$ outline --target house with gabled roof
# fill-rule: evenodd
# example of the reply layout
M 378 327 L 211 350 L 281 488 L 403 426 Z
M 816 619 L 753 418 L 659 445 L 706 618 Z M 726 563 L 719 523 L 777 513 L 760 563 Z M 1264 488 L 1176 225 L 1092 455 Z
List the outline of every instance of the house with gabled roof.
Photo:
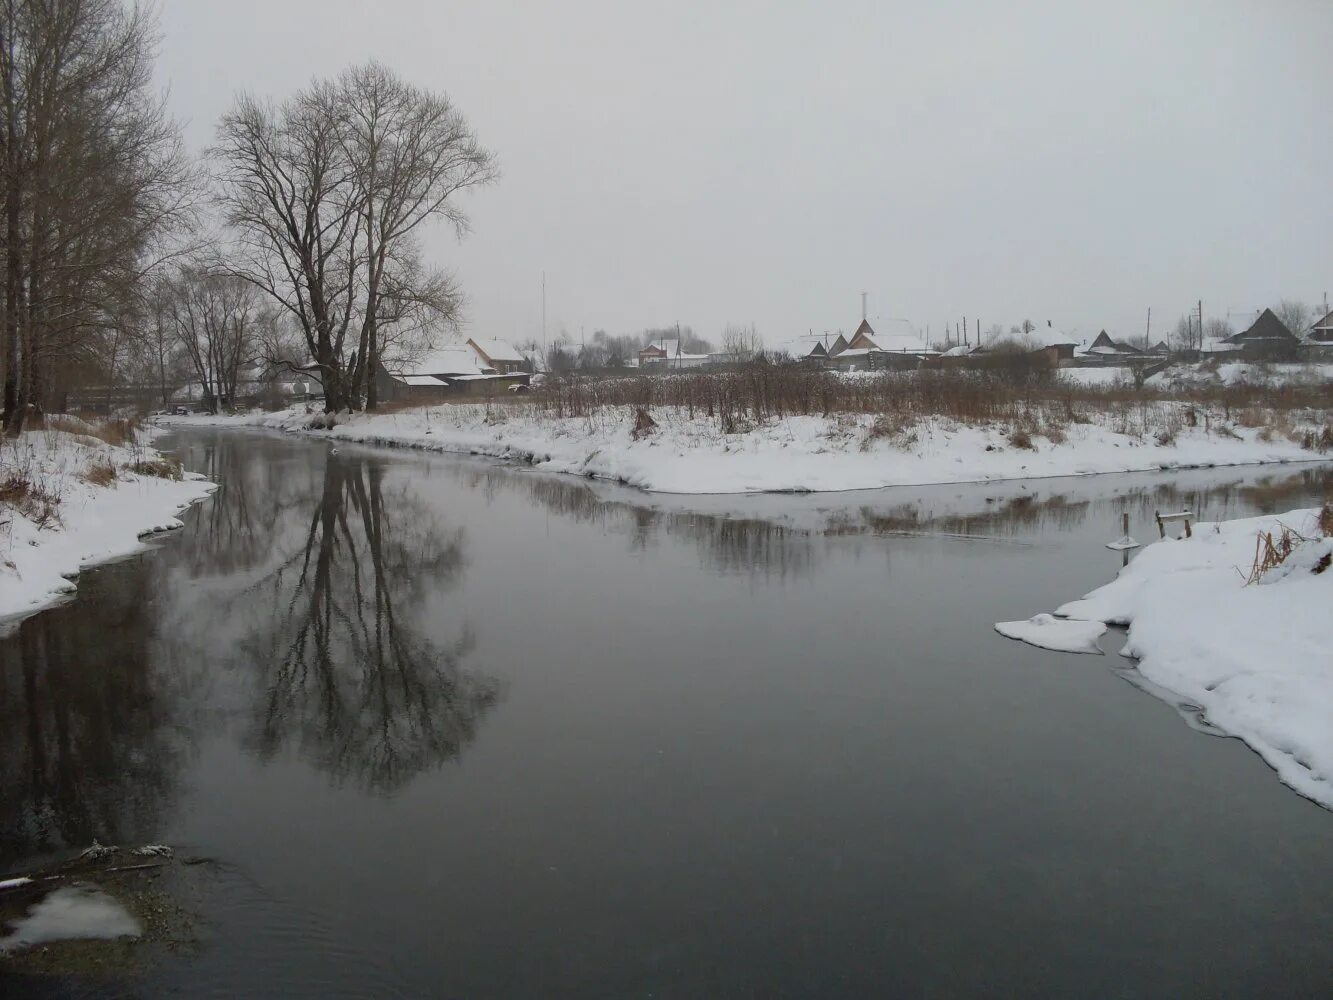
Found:
M 1271 309 L 1266 308 L 1249 328 L 1226 339 L 1225 342 L 1239 347 L 1245 356 L 1270 360 L 1294 360 L 1299 350 L 1300 340 Z
M 667 362 L 680 356 L 680 341 L 676 339 L 668 339 L 664 338 L 655 342 L 651 342 L 638 351 L 638 362 L 641 367 Z
M 875 334 L 867 319 L 863 318 L 847 344 L 848 349 L 855 350 L 878 350 L 879 346 L 874 339 Z
M 1103 329 L 1090 345 L 1075 354 L 1077 362 L 1083 365 L 1110 365 L 1123 364 L 1144 354 L 1143 350 L 1126 342 L 1115 340 Z
M 506 391 L 513 385 L 527 385 L 531 377 L 523 371 L 502 372 L 482 361 L 479 353 L 470 343 L 463 345 L 449 345 L 419 353 L 411 357 L 381 363 L 376 376 L 376 388 L 379 399 L 387 402 L 400 401 L 432 402 L 454 395 L 482 395 Z
M 466 343 L 477 355 L 482 365 L 504 374 L 526 371 L 529 363 L 522 353 L 507 342 L 496 339 L 488 339 L 470 338 Z
M 1330 311 L 1311 325 L 1304 339 L 1306 344 L 1320 344 L 1333 345 L 1333 311 Z

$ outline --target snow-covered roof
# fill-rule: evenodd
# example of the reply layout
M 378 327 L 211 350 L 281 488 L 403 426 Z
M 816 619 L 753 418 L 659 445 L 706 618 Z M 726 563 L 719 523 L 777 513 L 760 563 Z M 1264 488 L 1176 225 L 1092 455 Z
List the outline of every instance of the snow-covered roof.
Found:
M 1231 343 L 1226 340 L 1217 338 L 1211 338 L 1203 342 L 1199 349 L 1201 354 L 1211 354 L 1234 353 L 1244 350 L 1239 344 Z
M 447 377 L 449 382 L 466 382 L 490 380 L 512 380 L 520 375 L 497 373 L 488 371 L 484 373 L 467 374 L 451 376 Z
M 513 362 L 520 363 L 526 360 L 522 353 L 505 341 L 494 339 L 485 339 L 473 338 L 468 342 L 493 362 Z
M 862 357 L 869 355 L 873 349 L 869 348 L 850 348 L 839 352 L 836 356 L 837 358 Z
M 427 352 L 412 360 L 400 362 L 395 373 L 401 376 L 414 375 L 452 375 L 481 374 L 491 370 L 484 366 L 473 349 L 464 345 L 452 345 Z
M 668 357 L 676 357 L 680 352 L 680 343 L 678 339 L 667 339 L 663 340 L 655 340 L 651 343 L 640 349 L 640 353 L 651 348 L 655 348 L 660 350 L 664 350 Z
M 958 345 L 943 352 L 942 357 L 955 357 L 969 355 L 974 349 L 967 345 Z
M 823 338 L 807 335 L 795 339 L 765 346 L 766 351 L 770 354 L 785 354 L 792 359 L 808 357 L 817 348 L 825 348 Z
M 1047 347 L 1073 345 L 1077 345 L 1081 342 L 1076 335 L 1053 327 L 1037 327 L 1022 336 L 1028 340 L 1034 342 L 1041 347 Z
M 408 386 L 441 386 L 444 384 L 442 380 L 432 375 L 401 375 L 396 378 Z
M 929 354 L 935 354 L 939 353 L 926 344 L 922 339 L 914 334 L 876 334 L 873 339 L 880 350 L 898 353 Z

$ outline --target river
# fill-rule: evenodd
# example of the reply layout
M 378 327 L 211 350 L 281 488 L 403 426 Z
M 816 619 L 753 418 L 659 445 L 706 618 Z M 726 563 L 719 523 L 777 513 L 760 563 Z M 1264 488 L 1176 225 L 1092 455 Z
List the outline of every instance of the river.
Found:
M 214 861 L 196 896 L 198 946 L 164 954 L 123 987 L 138 996 L 476 997 L 1225 996 L 1333 995 L 1333 815 L 1294 794 L 1240 741 L 1205 735 L 1187 712 L 1142 690 L 1112 631 L 1103 657 L 1051 653 L 999 638 L 991 623 L 1052 609 L 1114 576 L 1121 509 L 1146 542 L 1153 510 L 1192 506 L 1207 520 L 1310 505 L 1333 489 L 1329 467 L 1223 470 L 803 496 L 668 497 L 486 462 L 253 433 L 184 431 L 164 444 L 221 487 L 149 552 L 84 573 L 76 600 L 30 619 L 0 643 L 0 873 L 73 846 L 158 841 Z M 111 985 L 55 981 L 52 995 L 99 995 Z

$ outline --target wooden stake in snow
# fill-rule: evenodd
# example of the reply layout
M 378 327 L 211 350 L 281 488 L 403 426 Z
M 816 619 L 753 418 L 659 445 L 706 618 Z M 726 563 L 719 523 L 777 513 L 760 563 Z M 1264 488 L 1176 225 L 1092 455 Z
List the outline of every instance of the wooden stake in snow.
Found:
M 1165 527 L 1167 522 L 1180 520 L 1184 522 L 1184 538 L 1192 538 L 1191 526 L 1192 512 L 1188 511 L 1165 514 L 1155 512 L 1160 538 L 1166 538 Z
M 1122 536 L 1115 541 L 1106 544 L 1106 548 L 1123 552 L 1122 567 L 1128 565 L 1130 550 L 1140 547 L 1139 543 L 1129 535 L 1129 512 L 1122 512 L 1121 521 Z

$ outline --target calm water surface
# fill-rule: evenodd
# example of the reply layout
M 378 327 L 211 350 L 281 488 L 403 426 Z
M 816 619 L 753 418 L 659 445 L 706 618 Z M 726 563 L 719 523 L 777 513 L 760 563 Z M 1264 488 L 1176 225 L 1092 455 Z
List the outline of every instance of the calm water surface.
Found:
M 380 997 L 1226 996 L 1333 995 L 1333 815 L 1292 794 L 1242 743 L 1200 734 L 1180 709 L 1143 692 L 1123 659 L 1049 653 L 997 637 L 991 623 L 1048 610 L 1111 578 L 1119 558 L 1105 549 L 1125 508 L 1145 541 L 1152 511 L 1189 505 L 1210 519 L 1310 505 L 1333 488 L 1333 474 L 1312 467 L 1081 479 L 796 497 L 663 497 L 461 459 L 340 447 L 274 436 L 189 432 L 174 440 L 184 460 L 222 485 L 155 551 L 84 574 L 76 601 L 32 619 L 0 644 L 0 872 L 88 842 L 164 841 L 218 862 L 197 885 L 201 947 L 163 960 L 131 984 L 55 984 L 72 995 Z

